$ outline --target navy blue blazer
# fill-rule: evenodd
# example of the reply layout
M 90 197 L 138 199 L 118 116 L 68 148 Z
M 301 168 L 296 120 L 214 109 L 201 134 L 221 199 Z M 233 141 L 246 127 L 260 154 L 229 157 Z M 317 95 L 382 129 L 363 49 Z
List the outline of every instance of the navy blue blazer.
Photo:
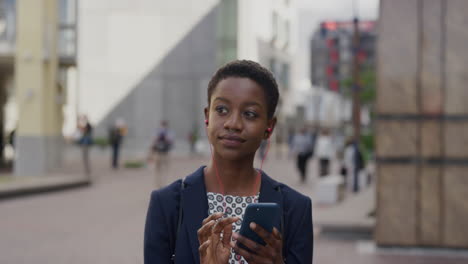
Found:
M 175 263 L 199 263 L 199 244 L 197 231 L 201 226 L 202 222 L 208 215 L 208 203 L 204 181 L 203 165 L 192 174 L 186 177 L 183 191 L 181 187 L 181 179 L 161 189 L 152 192 L 147 215 L 144 236 L 144 264 L 171 263 L 172 249 L 171 245 L 175 245 Z M 313 247 L 313 237 L 311 199 L 286 186 L 277 182 L 262 172 L 259 202 L 274 202 L 279 204 L 283 212 L 284 230 L 282 230 L 284 243 L 283 254 L 287 264 L 298 263 L 312 263 Z M 182 206 L 181 225 L 177 235 L 179 206 Z

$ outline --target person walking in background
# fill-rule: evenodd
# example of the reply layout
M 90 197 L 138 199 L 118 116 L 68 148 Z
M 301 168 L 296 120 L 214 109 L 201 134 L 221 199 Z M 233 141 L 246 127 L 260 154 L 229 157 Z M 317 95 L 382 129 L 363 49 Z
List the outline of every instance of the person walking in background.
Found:
M 267 140 L 262 140 L 262 141 L 259 148 L 258 153 L 260 160 L 264 160 L 265 156 L 266 158 L 266 153 L 268 142 Z
M 292 143 L 292 148 L 293 152 L 296 156 L 296 164 L 300 174 L 300 179 L 303 184 L 306 181 L 307 173 L 307 162 L 311 155 L 313 145 L 312 144 L 312 138 L 304 126 L 293 138 Z
M 318 129 L 314 126 L 312 126 L 309 134 L 311 139 L 311 144 L 310 148 L 309 155 L 308 159 L 312 159 L 314 157 L 315 151 L 316 141 L 317 143 L 318 131 L 317 133 Z
M 292 127 L 291 126 L 288 130 L 287 138 L 288 150 L 288 158 L 291 158 L 293 155 L 293 140 L 295 136 L 295 129 Z
M 329 174 L 330 170 L 330 162 L 331 160 L 334 156 L 334 147 L 328 129 L 323 129 L 317 140 L 317 147 L 316 152 L 319 162 L 319 177 L 323 177 Z
M 343 157 L 345 167 L 346 175 L 346 185 L 348 190 L 354 192 L 359 192 L 360 186 L 365 183 L 359 182 L 359 177 L 360 173 L 365 166 L 363 157 L 361 151 L 357 142 L 354 137 L 350 137 L 346 142 L 346 146 L 344 152 L 344 159 Z
M 345 179 L 345 185 L 347 190 L 352 191 L 354 176 L 354 166 L 355 168 L 354 159 L 355 152 L 354 145 L 354 141 L 352 136 L 347 138 L 345 144 L 343 154 L 343 165 L 342 169 Z
M 88 119 L 86 115 L 82 115 L 78 117 L 77 127 L 80 132 L 81 136 L 79 140 L 79 145 L 81 146 L 82 152 L 82 157 L 85 171 L 86 175 L 90 175 L 91 173 L 91 169 L 89 155 L 89 151 L 90 147 L 93 143 L 93 138 L 92 136 L 93 128 Z
M 167 170 L 169 166 L 169 160 L 168 156 L 171 149 L 173 145 L 173 138 L 172 133 L 169 128 L 169 124 L 167 120 L 161 121 L 161 126 L 159 130 L 158 130 L 152 143 L 152 156 L 154 157 L 156 178 L 156 186 L 158 187 L 162 186 L 163 182 L 162 176 L 163 174 L 163 170 Z
M 127 134 L 127 127 L 124 120 L 120 118 L 116 120 L 114 125 L 109 129 L 109 142 L 112 148 L 112 168 L 116 170 L 119 166 L 119 158 L 120 148 L 123 141 L 124 136 Z
M 15 148 L 15 142 L 16 132 L 16 128 L 15 128 L 9 133 L 8 138 L 8 144 L 10 144 L 10 145 L 14 150 Z
M 189 133 L 188 136 L 188 140 L 190 147 L 190 153 L 192 156 L 196 154 L 196 144 L 198 140 L 198 128 L 195 124 Z

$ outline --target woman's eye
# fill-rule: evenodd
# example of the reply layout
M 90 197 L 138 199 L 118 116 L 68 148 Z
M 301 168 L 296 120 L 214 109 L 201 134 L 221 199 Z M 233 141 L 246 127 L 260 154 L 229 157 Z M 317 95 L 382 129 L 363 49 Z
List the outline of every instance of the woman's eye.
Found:
M 215 109 L 215 111 L 219 113 L 220 114 L 226 114 L 228 111 L 226 107 L 222 106 L 217 106 Z
M 244 113 L 247 118 L 252 119 L 258 117 L 258 116 L 255 112 L 251 111 L 247 111 Z

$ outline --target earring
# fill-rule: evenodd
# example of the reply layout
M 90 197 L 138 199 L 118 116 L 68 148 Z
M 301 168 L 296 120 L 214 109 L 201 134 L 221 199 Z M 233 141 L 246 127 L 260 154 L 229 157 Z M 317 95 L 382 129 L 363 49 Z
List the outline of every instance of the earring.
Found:
M 208 125 L 208 121 L 209 120 L 205 119 L 205 124 Z
M 272 128 L 268 127 L 270 128 L 267 128 L 267 132 L 270 133 L 272 132 Z

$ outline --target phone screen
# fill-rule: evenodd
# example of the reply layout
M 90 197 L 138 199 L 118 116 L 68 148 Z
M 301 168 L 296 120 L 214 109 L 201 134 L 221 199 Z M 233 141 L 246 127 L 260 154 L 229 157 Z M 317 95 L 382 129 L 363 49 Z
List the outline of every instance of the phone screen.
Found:
M 274 203 L 256 203 L 252 204 L 249 204 L 246 209 L 242 224 L 239 234 L 259 244 L 264 245 L 266 244 L 261 237 L 256 234 L 250 227 L 250 223 L 254 222 L 262 227 L 267 231 L 271 233 L 274 226 L 279 230 L 278 225 L 280 221 L 280 209 L 278 204 Z M 239 246 L 247 250 L 249 249 L 239 242 Z

